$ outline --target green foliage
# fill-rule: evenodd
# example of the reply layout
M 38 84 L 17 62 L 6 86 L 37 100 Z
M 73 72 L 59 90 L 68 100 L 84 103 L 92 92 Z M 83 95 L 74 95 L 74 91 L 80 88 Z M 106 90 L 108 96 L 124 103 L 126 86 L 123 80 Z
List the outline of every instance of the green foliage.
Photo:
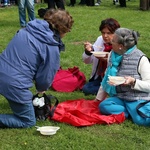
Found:
M 145 127 L 138 126 L 133 124 L 131 120 L 126 120 L 125 122 L 119 125 L 118 124 L 108 125 L 95 125 L 90 127 L 86 127 L 78 128 L 62 123 L 45 121 L 42 122 L 38 121 L 37 124 L 39 126 L 50 125 L 60 126 L 60 129 L 55 136 L 44 136 L 40 135 L 40 133 L 36 131 L 36 128 L 22 129 L 0 129 L 0 150 L 40 150 L 38 149 L 47 150 L 115 150 L 150 150 L 150 143 L 149 136 L 150 132 L 149 128 Z M 66 6 L 66 10 L 68 10 L 73 17 L 75 22 L 73 26 L 72 30 L 63 40 L 66 46 L 66 51 L 61 53 L 61 65 L 64 69 L 69 67 L 78 66 L 85 74 L 88 81 L 91 71 L 91 65 L 85 65 L 82 61 L 82 54 L 84 50 L 83 45 L 84 41 L 89 41 L 93 43 L 100 34 L 99 30 L 98 30 L 100 22 L 105 18 L 112 17 L 116 19 L 120 22 L 121 26 L 133 29 L 140 32 L 141 36 L 139 40 L 138 47 L 150 57 L 149 46 L 150 31 L 149 26 L 149 19 L 150 11 L 143 11 L 139 10 L 139 1 L 135 0 L 127 1 L 127 8 L 122 8 L 113 4 L 113 1 L 103 0 L 100 6 L 89 7 L 85 6 L 78 6 L 79 0 L 78 0 L 75 7 L 70 7 Z M 2 52 L 15 34 L 20 28 L 19 23 L 18 10 L 17 6 L 12 6 L 5 8 L 0 8 L 0 52 Z M 50 93 L 54 95 L 58 98 L 60 102 L 62 101 L 81 98 L 93 100 L 96 96 L 85 96 L 82 92 L 78 91 L 71 93 L 61 93 L 50 90 L 46 93 L 48 94 Z M 11 111 L 7 102 L 4 97 L 0 96 L 0 113 L 10 113 Z M 42 7 L 46 8 L 48 4 L 36 4 L 35 7 L 36 16 L 38 19 L 37 10 Z M 35 94 L 36 91 L 34 87 L 30 90 Z M 68 4 L 69 0 L 65 2 Z

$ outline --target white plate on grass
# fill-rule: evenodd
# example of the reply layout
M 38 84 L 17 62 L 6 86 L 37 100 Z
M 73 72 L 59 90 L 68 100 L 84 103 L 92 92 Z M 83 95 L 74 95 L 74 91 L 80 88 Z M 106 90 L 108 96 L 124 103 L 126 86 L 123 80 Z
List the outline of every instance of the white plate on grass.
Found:
M 61 127 L 51 126 L 47 126 L 37 127 L 36 125 L 37 131 L 41 131 L 39 132 L 43 135 L 52 135 L 56 134 L 56 133 L 60 128 Z
M 94 53 L 92 54 L 96 57 L 105 57 L 107 53 L 108 54 L 110 53 L 108 52 L 104 52 L 97 51 L 93 52 L 90 53 Z

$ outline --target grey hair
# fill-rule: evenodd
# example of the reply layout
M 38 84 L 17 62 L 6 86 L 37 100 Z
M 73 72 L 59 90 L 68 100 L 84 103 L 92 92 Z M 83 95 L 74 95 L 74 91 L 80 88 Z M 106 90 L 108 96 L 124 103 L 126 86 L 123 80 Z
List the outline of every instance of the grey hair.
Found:
M 125 28 L 118 28 L 115 32 L 116 36 L 117 35 L 119 45 L 120 44 L 122 44 L 128 49 L 132 47 L 137 44 L 138 38 L 140 36 L 139 33 L 133 30 L 132 30 Z

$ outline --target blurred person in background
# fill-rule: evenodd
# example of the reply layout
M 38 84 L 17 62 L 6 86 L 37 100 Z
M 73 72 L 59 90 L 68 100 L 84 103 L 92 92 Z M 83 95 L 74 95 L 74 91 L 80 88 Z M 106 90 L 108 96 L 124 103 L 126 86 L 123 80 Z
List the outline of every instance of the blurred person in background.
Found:
M 126 0 L 119 0 L 120 7 L 126 7 Z
M 56 8 L 59 9 L 65 9 L 64 0 L 47 0 L 48 5 L 48 9 L 53 9 L 51 8 L 56 9 Z
M 60 9 L 65 10 L 65 7 L 64 0 L 46 0 L 46 3 L 48 3 L 48 7 L 46 8 L 42 8 L 38 9 L 38 14 L 40 18 L 43 18 L 48 9 Z
M 97 0 L 97 3 L 96 1 L 95 6 L 99 6 L 101 2 L 101 0 Z
M 10 0 L 3 0 L 3 4 L 2 7 L 5 7 L 10 6 Z
M 26 27 L 27 21 L 26 12 L 26 8 L 27 10 L 27 12 L 29 21 L 31 21 L 35 19 L 34 4 L 35 3 L 34 0 L 18 0 L 18 5 L 19 17 L 20 25 L 22 28 Z
M 76 5 L 76 0 L 70 0 L 70 2 L 68 6 L 73 7 L 74 7 L 75 3 Z

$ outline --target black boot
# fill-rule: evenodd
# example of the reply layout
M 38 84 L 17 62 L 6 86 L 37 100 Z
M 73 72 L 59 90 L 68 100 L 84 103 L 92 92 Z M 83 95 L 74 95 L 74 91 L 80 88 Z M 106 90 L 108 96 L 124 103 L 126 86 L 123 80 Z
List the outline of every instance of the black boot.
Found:
M 67 6 L 73 7 L 74 7 L 74 6 L 76 2 L 76 0 L 70 0 L 70 4 Z
M 85 5 L 86 4 L 85 0 L 81 0 L 79 3 L 79 5 Z
M 119 0 L 120 4 L 120 7 L 126 7 L 126 0 Z

